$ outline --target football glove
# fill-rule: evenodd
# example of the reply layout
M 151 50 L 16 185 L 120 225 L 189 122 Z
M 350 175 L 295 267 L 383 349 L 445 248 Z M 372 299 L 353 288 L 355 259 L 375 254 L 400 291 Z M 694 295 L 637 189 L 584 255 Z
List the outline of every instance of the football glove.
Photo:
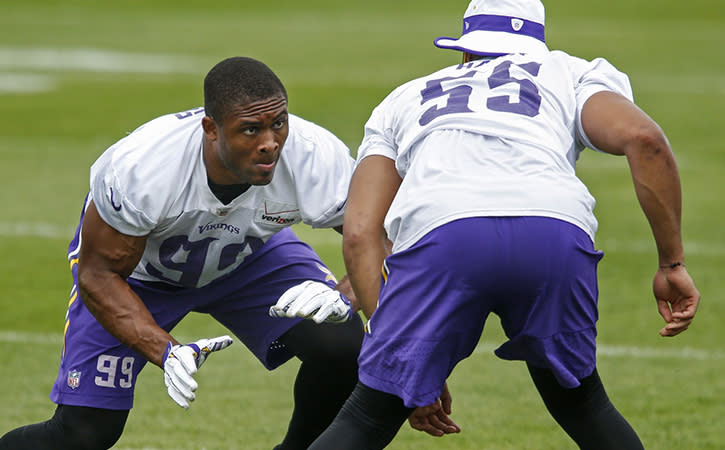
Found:
M 176 403 L 185 409 L 189 408 L 190 404 L 195 398 L 195 391 L 199 387 L 193 376 L 212 352 L 219 351 L 231 345 L 233 340 L 227 335 L 209 339 L 203 339 L 184 345 L 172 345 L 169 341 L 163 359 L 164 378 L 168 394 Z
M 308 318 L 319 324 L 323 322 L 334 323 L 341 323 L 351 319 L 353 315 L 353 309 L 348 299 L 338 291 L 319 281 L 308 280 L 287 290 L 278 300 L 276 304 L 270 307 L 269 315 L 278 318 L 285 317 L 289 318 L 296 317 Z

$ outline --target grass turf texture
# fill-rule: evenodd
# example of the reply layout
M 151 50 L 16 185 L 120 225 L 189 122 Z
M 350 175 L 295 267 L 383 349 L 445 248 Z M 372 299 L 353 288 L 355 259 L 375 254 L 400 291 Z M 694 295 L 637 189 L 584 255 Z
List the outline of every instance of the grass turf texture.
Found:
M 434 37 L 458 35 L 465 2 L 371 0 L 355 3 L 324 0 L 246 4 L 224 0 L 208 3 L 169 0 L 108 2 L 30 0 L 6 5 L 0 17 L 0 239 L 0 289 L 4 314 L 0 315 L 0 400 L 0 434 L 22 424 L 44 420 L 53 412 L 47 394 L 56 372 L 69 280 L 65 251 L 87 187 L 88 166 L 106 147 L 148 118 L 202 104 L 201 79 L 212 65 L 227 56 L 246 55 L 262 59 L 279 74 L 289 91 L 291 111 L 331 129 L 355 151 L 370 111 L 395 85 L 459 60 L 459 54 L 433 48 Z M 724 333 L 719 320 L 725 313 L 719 288 L 725 263 L 721 173 L 725 163 L 721 106 L 725 100 L 725 61 L 720 56 L 725 38 L 725 11 L 713 0 L 654 0 L 650 2 L 547 0 L 548 45 L 588 59 L 602 55 L 631 76 L 636 102 L 663 126 L 676 152 L 684 187 L 683 224 L 688 266 L 704 298 L 694 327 L 674 340 L 657 336 L 661 324 L 649 286 L 657 261 L 649 230 L 636 202 L 624 159 L 585 152 L 578 171 L 598 200 L 596 212 L 601 223 L 596 245 L 606 252 L 600 267 L 599 369 L 611 398 L 639 433 L 648 448 L 722 449 L 725 387 Z M 212 358 L 199 373 L 199 398 L 188 412 L 180 409 L 167 397 L 160 370 L 150 366 L 139 379 L 135 406 L 117 448 L 210 449 L 270 449 L 282 438 L 292 408 L 291 388 L 298 363 L 294 361 L 268 374 L 244 347 L 238 344 Z M 436 439 L 404 427 L 390 449 L 563 449 L 575 448 L 546 412 L 521 363 L 499 361 L 490 352 L 503 338 L 494 318 L 486 328 L 479 352 L 459 365 L 449 383 L 454 397 L 454 418 L 464 429 L 460 435 Z M 296 227 L 340 276 L 344 272 L 336 233 Z M 185 339 L 226 333 L 207 316 L 192 315 L 174 333 Z M 90 62 L 121 61 L 115 67 L 87 68 Z

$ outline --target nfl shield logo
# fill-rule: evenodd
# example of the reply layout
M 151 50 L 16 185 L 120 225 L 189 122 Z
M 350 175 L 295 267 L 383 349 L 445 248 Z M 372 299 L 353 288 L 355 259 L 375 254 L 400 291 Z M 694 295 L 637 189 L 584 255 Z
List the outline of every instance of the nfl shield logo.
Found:
M 77 370 L 71 370 L 68 374 L 67 380 L 67 384 L 70 388 L 75 389 L 79 387 L 80 381 L 81 372 Z
M 511 25 L 514 31 L 520 31 L 524 23 L 523 20 L 516 18 L 512 18 L 511 21 Z

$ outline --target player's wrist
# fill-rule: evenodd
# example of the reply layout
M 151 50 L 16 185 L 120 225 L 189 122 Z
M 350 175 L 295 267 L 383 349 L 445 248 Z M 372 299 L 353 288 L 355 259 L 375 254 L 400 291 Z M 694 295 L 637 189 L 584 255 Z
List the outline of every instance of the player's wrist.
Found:
M 660 263 L 659 268 L 659 269 L 666 270 L 672 270 L 683 269 L 686 267 L 684 263 L 684 260 L 679 260 L 675 261 L 663 263 Z

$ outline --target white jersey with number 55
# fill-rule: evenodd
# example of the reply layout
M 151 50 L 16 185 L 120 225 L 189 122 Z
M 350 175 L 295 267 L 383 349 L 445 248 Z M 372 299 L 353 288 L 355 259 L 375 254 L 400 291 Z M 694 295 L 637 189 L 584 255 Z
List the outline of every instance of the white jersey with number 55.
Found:
M 404 183 L 386 215 L 385 226 L 396 251 L 407 248 L 432 229 L 445 223 L 465 217 L 498 216 L 544 216 L 564 220 L 579 226 L 594 239 L 597 223 L 593 213 L 594 199 L 576 175 L 575 164 L 584 147 L 594 148 L 583 131 L 580 118 L 582 106 L 591 95 L 602 90 L 612 91 L 633 99 L 628 77 L 602 58 L 588 61 L 557 51 L 543 53 L 510 55 L 452 66 L 402 85 L 389 94 L 375 109 L 365 127 L 365 135 L 358 152 L 358 162 L 370 155 L 382 155 L 394 160 Z

